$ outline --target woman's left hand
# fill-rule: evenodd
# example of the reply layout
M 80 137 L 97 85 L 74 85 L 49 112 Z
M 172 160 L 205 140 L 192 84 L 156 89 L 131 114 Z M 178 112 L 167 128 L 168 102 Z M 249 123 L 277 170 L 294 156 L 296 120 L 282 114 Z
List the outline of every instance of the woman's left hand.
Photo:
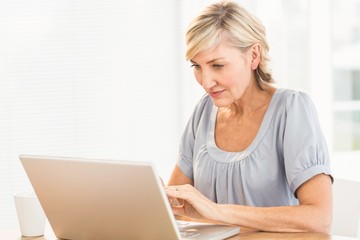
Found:
M 164 187 L 166 193 L 169 199 L 173 199 L 178 201 L 179 203 L 175 205 L 172 204 L 172 208 L 174 215 L 191 217 L 192 218 L 202 218 L 215 220 L 214 217 L 216 207 L 216 203 L 212 202 L 197 190 L 193 186 L 189 184 L 184 184 L 186 185 L 168 186 Z

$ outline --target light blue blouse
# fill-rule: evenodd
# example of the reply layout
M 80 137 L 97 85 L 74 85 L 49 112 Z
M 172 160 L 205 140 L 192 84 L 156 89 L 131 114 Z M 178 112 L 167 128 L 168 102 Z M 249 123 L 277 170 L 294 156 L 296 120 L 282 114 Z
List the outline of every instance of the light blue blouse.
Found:
M 180 144 L 178 165 L 182 172 L 194 181 L 194 187 L 214 202 L 226 204 L 237 204 L 262 207 L 271 206 L 298 205 L 295 192 L 299 186 L 314 176 L 321 173 L 331 175 L 328 149 L 322 133 L 315 108 L 310 98 L 306 93 L 285 89 L 277 89 L 273 95 L 257 134 L 252 143 L 243 152 L 227 152 L 220 149 L 215 144 L 214 133 L 218 108 L 213 103 L 210 97 L 206 94 L 199 102 L 184 131 Z

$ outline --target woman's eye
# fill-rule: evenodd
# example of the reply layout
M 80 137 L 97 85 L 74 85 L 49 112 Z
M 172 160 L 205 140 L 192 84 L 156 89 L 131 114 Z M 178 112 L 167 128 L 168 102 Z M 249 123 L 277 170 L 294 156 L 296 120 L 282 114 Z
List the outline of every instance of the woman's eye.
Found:
M 198 70 L 199 68 L 200 70 L 200 65 L 196 64 L 192 64 L 191 67 L 193 67 Z
M 213 64 L 213 67 L 218 70 L 222 68 L 223 67 L 225 66 L 221 64 Z

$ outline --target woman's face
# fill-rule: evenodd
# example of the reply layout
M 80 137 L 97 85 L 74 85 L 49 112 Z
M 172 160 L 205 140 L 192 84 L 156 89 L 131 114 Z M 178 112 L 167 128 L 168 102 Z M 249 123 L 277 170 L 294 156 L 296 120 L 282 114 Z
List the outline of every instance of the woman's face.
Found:
M 252 67 L 252 52 L 251 48 L 245 52 L 242 52 L 238 49 L 233 47 L 225 42 L 222 42 L 219 46 L 205 51 L 199 52 L 191 61 L 193 65 L 195 77 L 197 81 L 211 97 L 214 103 L 218 107 L 228 106 L 240 99 L 251 82 L 255 83 Z

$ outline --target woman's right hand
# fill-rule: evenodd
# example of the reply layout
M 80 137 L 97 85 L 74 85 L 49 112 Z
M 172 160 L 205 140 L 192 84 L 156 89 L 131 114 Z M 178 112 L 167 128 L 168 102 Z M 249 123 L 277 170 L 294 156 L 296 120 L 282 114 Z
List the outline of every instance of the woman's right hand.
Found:
M 202 218 L 202 217 L 191 204 L 186 201 L 181 199 L 173 198 L 169 197 L 169 199 L 170 205 L 175 216 L 184 216 L 192 218 Z
M 188 184 L 184 184 L 186 185 L 182 185 L 170 186 L 164 187 L 166 193 L 169 199 L 172 199 L 173 202 L 175 198 L 178 203 L 176 204 L 172 204 L 172 208 L 174 215 L 181 216 L 186 216 L 192 218 L 199 218 L 212 219 L 213 216 L 211 216 L 213 207 L 217 204 L 212 202 L 203 195 L 192 186 Z

